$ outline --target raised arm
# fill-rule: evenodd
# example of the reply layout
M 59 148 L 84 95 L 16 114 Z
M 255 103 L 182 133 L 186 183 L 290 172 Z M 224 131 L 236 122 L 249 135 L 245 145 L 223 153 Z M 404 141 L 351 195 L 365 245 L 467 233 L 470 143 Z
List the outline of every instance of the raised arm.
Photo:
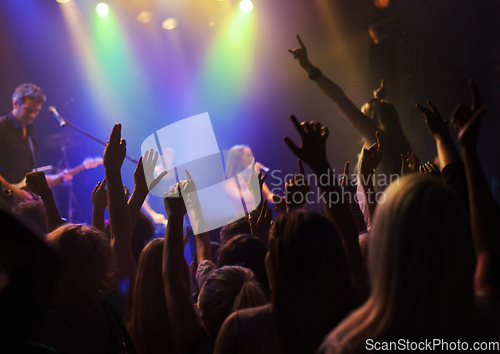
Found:
M 104 213 L 108 203 L 107 198 L 106 179 L 98 182 L 92 193 L 92 226 L 102 231 L 105 231 L 105 220 Z
M 368 294 L 368 282 L 366 269 L 359 245 L 356 224 L 347 202 L 341 200 L 342 192 L 338 182 L 336 181 L 326 156 L 326 143 L 329 133 L 327 128 L 323 126 L 318 122 L 300 122 L 292 115 L 291 120 L 301 138 L 301 146 L 296 146 L 289 137 L 285 137 L 284 141 L 296 156 L 310 166 L 313 172 L 318 177 L 318 181 L 324 180 L 320 176 L 330 175 L 329 181 L 334 181 L 331 183 L 319 183 L 319 188 L 321 193 L 326 215 L 333 222 L 339 233 L 343 245 L 350 271 L 353 286 L 361 300 L 364 300 Z M 333 202 L 334 197 L 338 197 L 337 202 Z
M 340 186 L 342 190 L 342 194 L 349 198 L 348 202 L 349 206 L 357 227 L 358 235 L 362 233 L 366 233 L 367 229 L 364 217 L 359 205 L 358 194 L 358 190 L 357 186 L 359 182 L 356 178 L 356 182 L 349 174 L 349 168 L 351 162 L 347 161 L 344 166 L 344 173 L 339 179 Z
M 26 175 L 26 185 L 29 190 L 33 193 L 39 195 L 44 205 L 47 223 L 47 231 L 50 232 L 57 228 L 59 226 L 63 224 L 63 220 L 61 218 L 58 210 L 51 190 L 48 185 L 44 172 L 31 172 Z
M 138 216 L 142 206 L 150 190 L 154 188 L 167 173 L 167 171 L 162 171 L 155 179 L 154 174 L 154 170 L 159 156 L 158 151 L 150 150 L 145 152 L 144 157 L 140 157 L 134 173 L 134 189 L 128 201 L 128 204 L 131 221 L 131 229 L 134 230 L 136 225 Z M 148 180 L 152 181 L 148 187 L 147 183 Z
M 306 48 L 299 35 L 296 36 L 299 43 L 299 48 L 293 49 L 289 49 L 289 52 L 294 55 L 294 58 L 297 59 L 300 65 L 307 73 L 310 79 L 316 82 L 318 86 L 336 105 L 342 114 L 370 145 L 375 142 L 375 133 L 377 129 L 375 122 L 360 111 L 337 84 L 324 75 L 320 70 L 311 63 L 308 57 Z
M 498 231 L 496 232 L 495 222 L 499 209 L 493 198 L 479 160 L 477 152 L 478 135 L 480 123 L 485 111 L 480 105 L 479 97 L 474 83 L 470 80 L 469 85 L 472 98 L 472 106 L 457 105 L 452 115 L 452 124 L 458 134 L 458 138 L 464 161 L 468 185 L 468 193 L 472 235 L 477 259 L 475 278 L 475 288 L 477 293 L 489 293 L 500 296 L 500 283 L 498 273 L 500 259 Z
M 5 189 L 10 190 L 13 199 L 13 204 L 16 205 L 22 202 L 33 200 L 33 196 L 28 192 L 24 190 L 19 188 L 14 184 L 9 183 L 1 174 L 0 176 L 0 185 L 2 186 L 2 190 Z
M 382 160 L 383 152 L 383 144 L 381 136 L 379 132 L 376 132 L 377 142 L 367 149 L 363 149 L 361 160 L 360 175 L 360 180 L 365 196 L 366 203 L 368 207 L 369 217 L 371 221 L 373 218 L 377 204 L 376 195 L 373 181 L 376 169 Z
M 204 328 L 200 323 L 191 296 L 189 269 L 184 257 L 183 228 L 183 218 L 187 211 L 181 192 L 181 186 L 178 182 L 175 186 L 177 194 L 172 189 L 170 195 L 165 195 L 164 201 L 168 219 L 163 253 L 162 272 L 167 306 L 175 340 L 179 353 L 186 353 L 189 349 L 204 332 Z
M 108 195 L 108 211 L 111 241 L 110 242 L 116 256 L 118 269 L 115 281 L 117 288 L 125 278 L 128 278 L 130 284 L 134 284 L 136 266 L 131 247 L 132 230 L 129 212 L 121 175 L 121 167 L 126 154 L 126 143 L 124 139 L 121 139 L 121 124 L 116 124 L 113 128 L 109 140 L 106 145 L 103 156 L 103 161 L 106 179 Z
M 436 142 L 436 147 L 439 160 L 439 165 L 441 166 L 441 170 L 446 166 L 452 163 L 461 161 L 460 157 L 454 143 L 449 131 L 447 122 L 443 120 L 439 112 L 429 99 L 427 102 L 428 108 L 420 105 L 416 103 L 416 108 L 425 116 L 425 122 L 430 134 Z

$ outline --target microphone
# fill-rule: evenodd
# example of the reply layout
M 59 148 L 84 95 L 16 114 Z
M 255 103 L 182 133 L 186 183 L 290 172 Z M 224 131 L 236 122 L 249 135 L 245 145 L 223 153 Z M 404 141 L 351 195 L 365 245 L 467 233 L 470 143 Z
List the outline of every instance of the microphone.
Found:
M 270 169 L 271 168 L 269 168 L 266 166 L 258 162 L 256 163 L 258 168 L 260 167 L 260 170 L 266 173 L 268 173 Z
M 60 115 L 54 106 L 50 106 L 48 110 L 51 115 L 58 123 L 61 127 L 64 127 L 67 123 Z

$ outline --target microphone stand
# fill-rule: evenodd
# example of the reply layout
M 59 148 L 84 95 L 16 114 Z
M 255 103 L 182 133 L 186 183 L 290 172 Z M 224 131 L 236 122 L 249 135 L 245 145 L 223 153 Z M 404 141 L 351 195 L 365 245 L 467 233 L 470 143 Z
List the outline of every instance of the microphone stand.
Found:
M 68 216 L 68 222 L 71 223 L 73 222 L 73 207 L 72 203 L 74 194 L 73 193 L 73 183 L 72 179 L 71 181 L 63 182 L 64 183 L 62 184 L 67 183 L 68 187 L 68 204 L 67 208 Z M 63 155 L 64 167 L 67 170 L 65 171 L 69 170 L 69 162 L 68 162 L 66 145 L 67 144 L 63 143 L 60 149 Z
M 87 132 L 78 127 L 66 120 L 64 120 L 65 124 L 60 126 L 63 127 L 67 125 L 69 126 L 80 133 L 101 144 L 104 146 L 106 146 L 106 142 L 103 141 L 99 139 Z M 139 161 L 127 155 L 125 155 L 125 159 L 126 158 L 133 162 L 137 164 L 138 162 Z

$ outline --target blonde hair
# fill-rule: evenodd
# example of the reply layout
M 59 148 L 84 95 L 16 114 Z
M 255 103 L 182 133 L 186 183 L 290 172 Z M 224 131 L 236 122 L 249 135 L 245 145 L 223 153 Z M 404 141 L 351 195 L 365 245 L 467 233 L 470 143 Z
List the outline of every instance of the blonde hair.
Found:
M 229 151 L 227 155 L 226 168 L 226 178 L 234 177 L 235 176 L 246 168 L 249 166 L 244 166 L 242 158 L 243 158 L 243 154 L 245 149 L 251 150 L 248 145 L 239 144 L 232 147 Z
M 361 350 L 367 339 L 384 340 L 399 338 L 417 339 L 434 338 L 456 338 L 467 334 L 463 327 L 472 316 L 473 302 L 472 276 L 473 272 L 472 243 L 467 231 L 465 209 L 454 192 L 435 177 L 413 174 L 402 178 L 386 190 L 387 200 L 378 206 L 370 235 L 370 250 L 368 254 L 368 263 L 372 288 L 371 296 L 364 305 L 349 316 L 328 336 L 323 346 L 334 345 L 339 353 Z
M 411 147 L 404 133 L 395 107 L 389 101 L 382 99 L 376 98 L 367 102 L 362 106 L 361 111 L 375 122 L 384 144 L 383 158 L 377 171 L 387 174 L 400 174 L 401 166 L 401 159 L 400 155 L 412 151 Z

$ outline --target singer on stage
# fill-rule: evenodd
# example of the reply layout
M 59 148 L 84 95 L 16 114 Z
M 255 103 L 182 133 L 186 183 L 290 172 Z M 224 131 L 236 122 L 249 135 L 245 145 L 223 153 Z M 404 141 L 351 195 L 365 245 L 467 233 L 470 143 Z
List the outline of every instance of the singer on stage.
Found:
M 46 98 L 42 90 L 36 85 L 29 83 L 25 83 L 16 88 L 12 96 L 13 110 L 8 114 L 0 118 L 0 180 L 2 184 L 2 188 L 7 188 L 12 190 L 14 194 L 14 198 L 16 202 L 32 199 L 31 194 L 12 185 L 21 182 L 28 172 L 32 171 L 36 164 L 36 141 L 33 135 L 33 129 L 32 124 L 39 113 Z

